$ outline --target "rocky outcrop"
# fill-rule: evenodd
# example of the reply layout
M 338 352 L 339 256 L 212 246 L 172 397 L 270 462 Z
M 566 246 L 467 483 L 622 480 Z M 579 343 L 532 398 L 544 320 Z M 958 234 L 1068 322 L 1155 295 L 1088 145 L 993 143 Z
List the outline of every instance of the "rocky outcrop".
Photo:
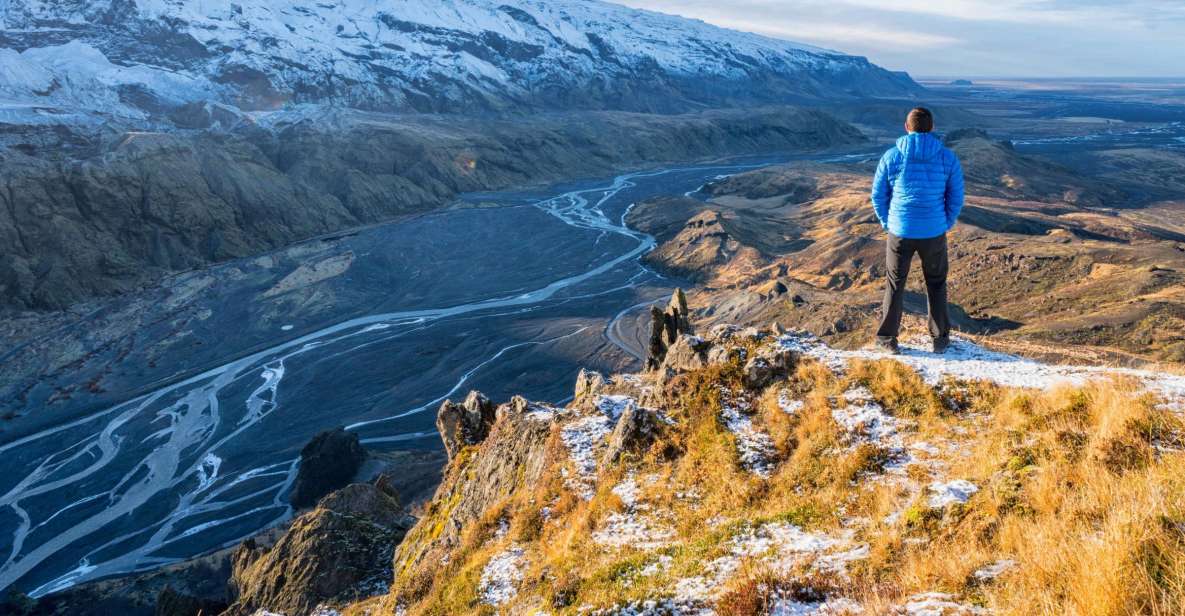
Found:
M 601 456 L 600 465 L 602 469 L 608 468 L 617 463 L 627 454 L 641 452 L 651 443 L 658 429 L 660 419 L 655 410 L 629 403 L 618 418 L 613 430 L 607 438 L 604 452 Z
M 260 609 L 287 614 L 308 614 L 320 605 L 339 605 L 383 592 L 391 582 L 391 555 L 414 521 L 389 493 L 372 484 L 352 484 L 321 499 L 315 509 L 297 518 L 273 546 L 265 548 L 250 540 L 242 544 L 234 554 L 231 584 L 234 600 L 226 615 L 245 616 Z
M 367 457 L 366 451 L 361 447 L 357 434 L 346 432 L 343 427 L 323 432 L 314 437 L 301 451 L 298 475 L 293 484 L 290 501 L 295 508 L 303 508 L 315 504 L 320 498 L 333 491 L 346 485 L 355 475 Z
M 661 309 L 656 306 L 651 306 L 651 331 L 649 339 L 646 369 L 651 370 L 658 369 L 662 364 L 669 350 L 679 339 L 681 335 L 693 333 L 688 316 L 688 309 L 685 295 L 681 289 L 676 289 L 673 294 L 665 310 Z
M 472 390 L 461 405 L 447 400 L 438 409 L 436 424 L 444 445 L 447 455 L 450 460 L 465 446 L 479 443 L 485 439 L 495 419 L 495 405 L 480 392 Z
M 395 552 L 395 584 L 413 584 L 417 580 L 431 577 L 441 557 L 459 544 L 464 530 L 477 521 L 492 504 L 506 498 L 521 485 L 532 485 L 540 479 L 547 467 L 547 442 L 551 432 L 554 409 L 516 397 L 510 402 L 497 406 L 495 421 L 484 440 L 474 445 L 471 454 L 452 458 L 443 480 L 424 516 L 433 520 L 430 524 L 418 524 Z

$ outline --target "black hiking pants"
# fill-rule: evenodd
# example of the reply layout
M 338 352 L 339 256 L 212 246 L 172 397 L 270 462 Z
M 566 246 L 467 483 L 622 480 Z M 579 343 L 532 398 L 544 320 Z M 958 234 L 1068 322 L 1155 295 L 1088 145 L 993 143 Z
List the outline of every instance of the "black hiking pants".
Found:
M 904 297 L 913 256 L 916 252 L 920 256 L 927 292 L 930 334 L 936 339 L 947 338 L 950 332 L 950 324 L 947 301 L 948 257 L 946 235 L 925 239 L 908 239 L 889 234 L 886 246 L 887 279 L 882 308 L 882 318 L 877 334 L 878 339 L 887 341 L 898 337 L 902 318 Z

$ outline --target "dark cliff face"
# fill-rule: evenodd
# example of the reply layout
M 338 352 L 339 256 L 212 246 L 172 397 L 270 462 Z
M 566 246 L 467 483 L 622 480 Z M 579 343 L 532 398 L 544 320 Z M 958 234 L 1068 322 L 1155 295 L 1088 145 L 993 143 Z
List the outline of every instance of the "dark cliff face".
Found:
M 331 122 L 295 123 L 270 130 L 248 128 L 231 133 L 126 133 L 92 142 L 82 160 L 61 159 L 57 147 L 0 150 L 0 308 L 59 309 L 88 298 L 126 291 L 166 274 L 277 248 L 310 237 L 426 211 L 445 205 L 461 193 L 608 173 L 617 168 L 651 162 L 763 151 L 821 148 L 856 143 L 863 139 L 855 129 L 820 112 L 785 109 L 656 117 L 614 113 L 481 122 L 439 117 L 404 118 L 343 112 Z

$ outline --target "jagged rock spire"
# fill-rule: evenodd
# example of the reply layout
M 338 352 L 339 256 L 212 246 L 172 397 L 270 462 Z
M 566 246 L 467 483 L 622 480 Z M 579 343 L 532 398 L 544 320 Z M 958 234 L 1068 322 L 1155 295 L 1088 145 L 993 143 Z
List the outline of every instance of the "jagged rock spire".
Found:
M 651 306 L 651 331 L 646 366 L 646 370 L 655 370 L 661 366 L 669 348 L 676 342 L 681 334 L 690 334 L 694 332 L 690 323 L 686 297 L 682 289 L 675 289 L 665 311 L 655 306 Z

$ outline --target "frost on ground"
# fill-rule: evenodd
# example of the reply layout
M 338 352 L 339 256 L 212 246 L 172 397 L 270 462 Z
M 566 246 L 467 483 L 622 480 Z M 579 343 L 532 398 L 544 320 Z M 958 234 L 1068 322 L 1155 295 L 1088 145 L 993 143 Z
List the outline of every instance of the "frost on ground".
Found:
M 482 601 L 490 605 L 500 605 L 513 599 L 517 594 L 518 587 L 522 580 L 523 576 L 522 570 L 524 557 L 524 550 L 516 546 L 511 546 L 491 559 L 484 568 L 481 576 L 479 590 Z
M 749 403 L 742 397 L 725 392 L 721 398 L 721 416 L 725 426 L 735 437 L 740 460 L 745 469 L 763 478 L 768 478 L 773 470 L 775 451 L 773 442 L 769 435 L 759 430 L 745 413 L 749 408 Z
M 847 599 L 836 599 L 819 602 L 802 602 L 791 599 L 777 599 L 771 607 L 768 616 L 846 616 L 860 614 L 862 610 L 859 604 Z
M 788 390 L 782 389 L 778 395 L 778 405 L 781 410 L 787 414 L 794 415 L 801 411 L 805 405 L 805 401 L 792 398 Z
M 908 341 L 902 345 L 900 356 L 869 349 L 849 351 L 831 348 L 809 334 L 793 333 L 778 339 L 782 347 L 816 359 L 835 370 L 842 371 L 850 360 L 894 359 L 912 368 L 930 385 L 938 387 L 947 376 L 965 380 L 986 380 L 1002 386 L 1033 389 L 1049 389 L 1062 384 L 1081 386 L 1092 380 L 1116 377 L 1135 378 L 1149 390 L 1163 397 L 1167 406 L 1173 410 L 1185 412 L 1185 375 L 1125 368 L 1094 366 L 1051 365 L 1013 355 L 992 351 L 961 338 L 954 338 L 945 355 L 929 352 L 920 341 Z
M 984 609 L 956 602 L 954 596 L 944 593 L 930 592 L 912 596 L 895 613 L 905 616 L 985 616 L 989 613 Z
M 849 435 L 856 442 L 870 442 L 883 445 L 894 444 L 899 445 L 897 437 L 899 424 L 898 420 L 885 412 L 884 408 L 874 400 L 871 392 L 863 387 L 856 387 L 844 393 L 842 401 L 844 405 L 832 411 L 833 418 Z
M 984 566 L 974 572 L 973 575 L 978 581 L 988 581 L 996 578 L 1017 565 L 1016 561 L 1009 559 L 1003 559 Z
M 629 396 L 621 395 L 599 395 L 594 405 L 605 415 L 612 420 L 618 419 L 626 410 L 632 406 L 637 407 L 635 399 Z
M 927 503 L 931 508 L 938 509 L 955 504 L 965 504 L 978 490 L 977 485 L 965 480 L 956 480 L 947 482 L 935 482 L 929 486 L 930 496 Z
M 574 421 L 564 426 L 561 431 L 561 438 L 568 450 L 576 475 L 568 478 L 568 485 L 585 500 L 591 500 L 595 493 L 595 483 L 598 460 L 596 454 L 598 446 L 611 430 L 611 422 L 605 415 L 592 415 Z
M 610 514 L 601 528 L 593 533 L 593 540 L 599 544 L 614 547 L 628 547 L 645 550 L 655 549 L 667 545 L 675 534 L 673 529 L 663 526 L 644 513 L 651 509 L 647 504 L 640 502 L 638 495 L 639 489 L 635 477 L 631 475 L 613 489 L 613 493 L 618 496 L 625 506 L 625 511 Z
M 816 570 L 845 575 L 848 562 L 868 557 L 867 545 L 853 543 L 850 536 L 835 537 L 806 531 L 795 525 L 783 522 L 772 522 L 755 527 L 746 528 L 734 536 L 729 543 L 729 553 L 710 562 L 705 567 L 705 575 L 682 579 L 675 586 L 674 593 L 677 600 L 688 603 L 713 601 L 718 598 L 726 582 L 738 571 L 745 560 L 753 560 L 763 563 L 777 574 L 788 575 L 804 565 L 810 565 Z

